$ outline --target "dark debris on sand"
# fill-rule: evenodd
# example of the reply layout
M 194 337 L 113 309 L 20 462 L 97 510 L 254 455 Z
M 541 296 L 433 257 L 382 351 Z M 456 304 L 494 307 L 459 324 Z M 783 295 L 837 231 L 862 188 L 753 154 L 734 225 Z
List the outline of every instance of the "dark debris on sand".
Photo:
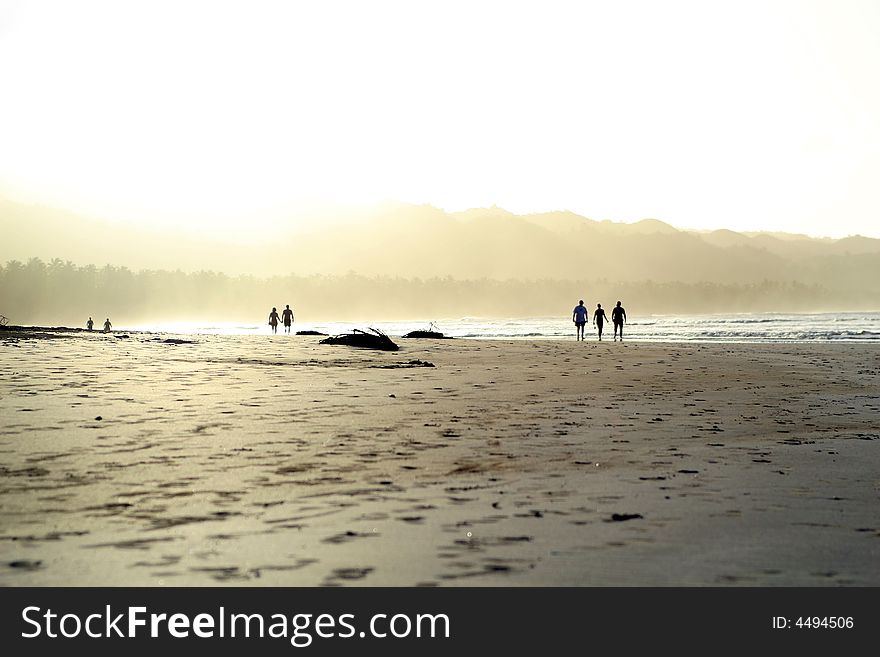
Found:
M 320 341 L 320 344 L 337 345 L 343 345 L 355 347 L 389 351 L 396 351 L 400 348 L 386 334 L 376 329 L 370 328 L 369 332 L 356 329 L 349 333 L 329 337 Z
M 423 330 L 414 330 L 400 337 L 405 338 L 437 339 L 452 339 L 452 336 L 445 336 L 442 332 Z
M 374 366 L 381 369 L 415 368 L 413 367 L 427 367 L 432 368 L 436 366 L 429 361 L 415 360 L 410 360 L 412 361 L 398 363 Z
M 64 326 L 54 327 L 24 326 L 13 325 L 0 325 L 0 331 L 4 331 L 12 333 L 36 333 L 49 331 L 55 333 L 87 333 L 85 329 L 80 328 L 62 327 Z M 98 333 L 98 331 L 93 331 L 94 333 Z
M 302 330 L 295 333 L 296 335 L 313 336 L 324 336 L 329 335 L 320 331 L 310 330 Z
M 627 521 L 635 519 L 641 519 L 644 517 L 640 514 L 636 513 L 624 513 L 620 514 L 616 513 L 613 513 L 610 519 L 607 519 L 606 522 L 620 522 Z
M 0 326 L 0 335 L 5 339 L 15 340 L 22 339 L 47 339 L 67 337 L 61 334 L 87 334 L 88 332 L 83 329 L 64 327 L 41 327 L 9 325 Z
M 90 331 L 84 328 L 60 326 L 52 327 L 7 325 L 0 325 L 0 337 L 16 340 L 28 338 L 35 339 L 56 339 L 79 335 L 101 337 L 106 336 L 121 339 L 132 337 L 128 333 L 107 332 L 96 330 Z

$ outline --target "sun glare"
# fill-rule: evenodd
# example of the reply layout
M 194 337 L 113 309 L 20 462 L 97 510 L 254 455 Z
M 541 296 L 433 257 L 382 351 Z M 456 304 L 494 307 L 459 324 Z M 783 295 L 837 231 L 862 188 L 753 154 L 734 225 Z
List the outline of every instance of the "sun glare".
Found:
M 122 220 L 184 223 L 199 230 L 248 228 L 245 220 L 322 200 L 354 204 L 393 198 L 455 210 L 496 204 L 517 213 L 569 209 L 591 217 L 630 221 L 651 216 L 685 227 L 794 230 L 827 235 L 877 232 L 875 182 L 880 172 L 880 96 L 876 83 L 878 7 L 866 3 L 791 3 L 391 2 L 255 3 L 201 2 L 115 3 L 21 2 L 5 7 L 0 34 L 0 79 L 5 99 L 0 108 L 0 193 Z

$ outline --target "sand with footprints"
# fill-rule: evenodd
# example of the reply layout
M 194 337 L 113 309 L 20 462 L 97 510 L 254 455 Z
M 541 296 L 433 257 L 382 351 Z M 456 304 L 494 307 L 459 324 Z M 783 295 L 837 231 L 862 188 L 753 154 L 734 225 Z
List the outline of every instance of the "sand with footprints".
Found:
M 878 469 L 880 457 L 880 346 L 858 344 L 739 345 L 447 340 L 402 341 L 400 352 L 388 353 L 322 345 L 312 336 L 185 336 L 4 331 L 0 339 L 0 585 L 501 585 L 880 585 L 876 557 L 880 544 Z

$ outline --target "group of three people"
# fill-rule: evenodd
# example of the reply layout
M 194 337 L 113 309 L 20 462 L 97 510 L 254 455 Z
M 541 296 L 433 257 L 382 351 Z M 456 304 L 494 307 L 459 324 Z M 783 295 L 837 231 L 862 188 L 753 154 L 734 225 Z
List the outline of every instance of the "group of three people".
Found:
M 269 325 L 272 327 L 273 333 L 277 333 L 277 328 L 280 319 L 282 321 L 285 328 L 285 333 L 290 333 L 294 317 L 293 312 L 287 304 L 279 317 L 279 315 L 276 308 L 274 306 L 269 316 Z
M 575 324 L 577 333 L 577 340 L 584 340 L 584 328 L 587 322 L 588 314 L 588 310 L 584 305 L 584 301 L 580 300 L 578 305 L 574 308 L 573 312 L 572 319 Z M 612 315 L 611 320 L 614 325 L 614 339 L 616 342 L 619 331 L 620 340 L 623 341 L 623 326 L 626 320 L 626 313 L 620 302 L 622 301 L 617 301 L 616 306 L 612 311 Z M 601 342 L 604 323 L 608 318 L 601 304 L 597 304 L 597 308 L 593 315 L 593 323 L 598 329 L 598 337 Z

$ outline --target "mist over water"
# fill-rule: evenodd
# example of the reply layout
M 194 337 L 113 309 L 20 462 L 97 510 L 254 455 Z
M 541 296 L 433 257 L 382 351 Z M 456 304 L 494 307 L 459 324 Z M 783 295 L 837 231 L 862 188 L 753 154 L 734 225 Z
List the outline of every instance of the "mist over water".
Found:
M 633 319 L 625 328 L 625 340 L 636 342 L 711 342 L 752 343 L 849 341 L 853 342 L 880 341 L 880 312 L 846 312 L 842 313 L 774 314 L 651 315 Z M 574 325 L 564 317 L 544 317 L 497 319 L 467 317 L 437 320 L 336 322 L 294 323 L 292 331 L 312 330 L 333 335 L 356 329 L 376 328 L 395 338 L 410 331 L 428 329 L 429 325 L 448 336 L 471 339 L 520 339 L 525 340 L 574 339 Z M 176 322 L 119 327 L 123 329 L 191 335 L 272 335 L 269 325 L 240 323 Z M 612 339 L 613 325 L 606 324 L 602 339 Z M 588 324 L 587 339 L 597 340 L 596 329 Z M 284 338 L 283 327 L 279 327 L 278 338 Z

